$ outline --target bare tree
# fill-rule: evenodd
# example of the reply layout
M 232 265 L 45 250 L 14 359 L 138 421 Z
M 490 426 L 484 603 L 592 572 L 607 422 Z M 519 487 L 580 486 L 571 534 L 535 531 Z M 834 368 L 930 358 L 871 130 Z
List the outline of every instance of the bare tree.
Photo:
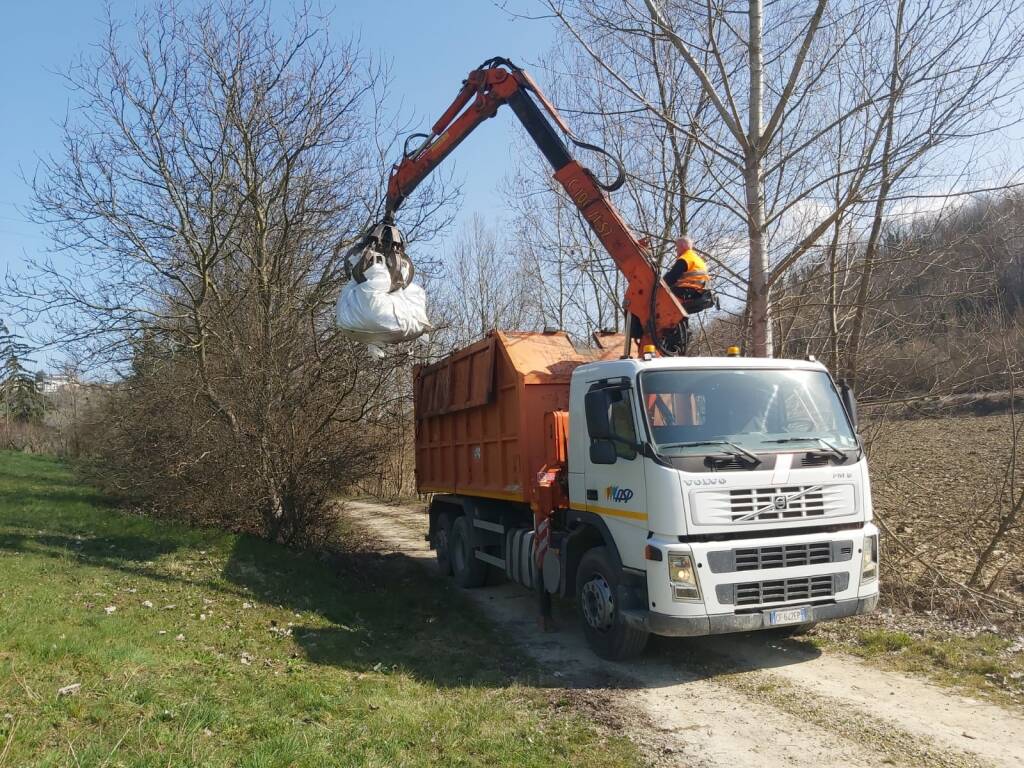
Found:
M 1004 563 L 990 577 L 987 585 L 982 585 L 982 580 L 996 558 L 999 548 L 1004 546 L 1009 538 L 1020 534 L 1024 517 L 1024 479 L 1020 476 L 1024 468 L 1024 451 L 1021 444 L 1024 425 L 1017 410 L 1018 387 L 1021 373 L 1020 364 L 1005 336 L 999 336 L 999 344 L 1006 367 L 1006 373 L 1009 385 L 1007 427 L 1009 447 L 1002 476 L 996 486 L 996 491 L 991 502 L 984 511 L 994 518 L 995 524 L 983 545 L 967 582 L 968 587 L 978 588 L 983 586 L 986 593 L 990 594 L 994 591 L 1005 568 L 1013 559 L 1005 556 Z
M 866 204 L 886 210 L 898 179 L 923 174 L 939 148 L 959 147 L 1005 123 L 998 110 L 1019 92 L 1017 64 L 1022 42 L 1021 6 L 1013 0 L 830 3 L 825 0 L 763 7 L 761 0 L 725 0 L 703 3 L 678 2 L 663 6 L 654 0 L 609 4 L 549 1 L 547 6 L 562 20 L 570 35 L 634 104 L 693 140 L 716 180 L 713 202 L 743 224 L 747 256 L 743 271 L 750 350 L 758 356 L 773 353 L 770 295 L 794 266 L 806 257 L 839 220 L 860 214 Z M 652 72 L 656 63 L 670 71 L 678 61 L 707 102 L 713 119 L 694 120 L 690 110 L 667 108 L 641 72 Z M 933 183 L 963 182 L 955 168 L 932 177 Z M 826 161 L 841 135 L 845 151 L 837 167 Z M 632 65 L 625 69 L 620 58 L 607 56 L 609 46 L 628 52 Z
M 589 56 L 571 47 L 562 46 L 537 66 L 546 89 L 576 130 L 622 159 L 627 170 L 626 183 L 614 202 L 633 227 L 647 240 L 660 267 L 673 255 L 672 241 L 682 231 L 687 231 L 691 220 L 699 222 L 702 248 L 714 248 L 718 241 L 703 197 L 712 182 L 699 164 L 693 137 L 639 109 L 613 87 L 601 70 L 595 72 Z M 545 325 L 562 327 L 582 342 L 597 330 L 621 330 L 623 319 L 621 301 L 625 287 L 621 274 L 584 219 L 551 178 L 550 170 L 525 134 L 521 134 L 521 162 L 514 177 L 506 181 L 506 196 L 515 215 L 512 237 L 532 266 L 533 292 L 539 298 Z M 646 75 L 663 103 L 681 109 L 691 105 L 698 120 L 707 109 L 699 92 L 690 92 L 674 71 L 657 67 Z M 594 170 L 602 176 L 616 173 L 600 156 L 581 151 L 579 159 L 586 164 L 597 162 Z M 612 50 L 604 52 L 610 60 L 618 55 Z
M 463 226 L 446 252 L 440 277 L 431 284 L 432 309 L 435 325 L 440 325 L 440 350 L 447 351 L 474 341 L 490 330 L 528 330 L 539 325 L 535 311 L 536 302 L 530 294 L 529 266 L 514 252 L 497 227 L 488 224 L 482 216 L 474 214 Z
M 386 169 L 378 161 L 390 150 L 380 108 L 387 75 L 350 41 L 331 40 L 321 20 L 301 8 L 282 33 L 265 12 L 241 3 L 214 3 L 186 12 L 169 3 L 145 13 L 126 37 L 113 21 L 95 56 L 81 61 L 66 74 L 79 105 L 65 123 L 63 153 L 43 161 L 34 180 L 37 220 L 46 226 L 64 263 L 36 262 L 29 275 L 8 288 L 25 313 L 45 314 L 57 330 L 53 341 L 86 346 L 91 361 L 128 376 L 107 414 L 118 428 L 108 443 L 139 463 L 123 462 L 112 481 L 128 488 L 143 489 L 166 508 L 181 504 L 231 507 L 235 525 L 290 541 L 315 520 L 330 491 L 360 472 L 387 439 L 362 423 L 401 358 L 370 364 L 334 330 L 331 310 L 344 276 L 332 253 L 339 238 L 354 236 L 374 213 Z M 444 195 L 428 184 L 406 208 L 410 236 L 424 235 Z

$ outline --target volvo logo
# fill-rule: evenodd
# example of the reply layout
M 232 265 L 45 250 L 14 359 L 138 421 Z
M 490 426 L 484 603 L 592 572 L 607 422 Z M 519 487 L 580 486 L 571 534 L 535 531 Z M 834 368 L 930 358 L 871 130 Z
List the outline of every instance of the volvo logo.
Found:
M 699 486 L 722 485 L 726 484 L 726 478 L 701 478 L 697 479 L 685 479 L 684 482 L 686 486 Z
M 768 512 L 774 509 L 780 511 L 788 510 L 789 503 L 805 497 L 808 493 L 815 493 L 822 490 L 822 485 L 816 486 L 809 486 L 794 493 L 773 495 L 770 503 L 760 508 L 755 509 L 751 512 L 733 520 L 733 522 L 738 523 L 745 522 L 756 518 L 763 513 Z

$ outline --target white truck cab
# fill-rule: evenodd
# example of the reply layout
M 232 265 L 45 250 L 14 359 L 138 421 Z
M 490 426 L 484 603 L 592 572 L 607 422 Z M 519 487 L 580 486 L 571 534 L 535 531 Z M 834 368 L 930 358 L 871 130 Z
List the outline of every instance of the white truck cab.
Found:
M 621 613 L 627 630 L 677 636 L 701 635 L 782 627 L 803 628 L 821 620 L 868 612 L 878 603 L 878 530 L 872 523 L 872 503 L 866 456 L 855 430 L 855 405 L 851 394 L 838 388 L 823 364 L 804 360 L 680 357 L 604 361 L 578 366 L 571 377 L 568 472 L 570 506 L 576 519 L 601 526 L 614 543 L 624 578 L 611 585 L 606 573 L 579 573 L 575 586 L 589 640 L 618 644 L 612 618 Z

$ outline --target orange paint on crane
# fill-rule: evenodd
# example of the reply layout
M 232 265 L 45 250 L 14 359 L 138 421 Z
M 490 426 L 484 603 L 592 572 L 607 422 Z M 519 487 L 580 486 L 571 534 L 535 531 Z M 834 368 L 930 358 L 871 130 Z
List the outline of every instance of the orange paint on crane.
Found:
M 569 386 L 572 370 L 584 363 L 619 356 L 621 348 L 578 352 L 565 333 L 528 333 L 493 331 L 480 341 L 462 349 L 433 365 L 416 368 L 414 386 L 416 425 L 416 466 L 418 491 L 456 493 L 530 503 L 537 475 L 543 468 L 564 459 L 564 443 L 568 429 Z

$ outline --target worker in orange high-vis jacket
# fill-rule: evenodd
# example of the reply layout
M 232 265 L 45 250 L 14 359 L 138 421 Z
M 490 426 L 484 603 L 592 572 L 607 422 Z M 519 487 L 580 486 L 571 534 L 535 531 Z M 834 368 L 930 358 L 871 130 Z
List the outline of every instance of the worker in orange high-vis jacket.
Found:
M 665 281 L 679 299 L 688 314 L 694 314 L 710 307 L 714 302 L 713 295 L 710 289 L 710 278 L 705 261 L 694 249 L 692 240 L 686 237 L 681 237 L 675 241 L 677 257 L 674 263 L 664 276 Z

